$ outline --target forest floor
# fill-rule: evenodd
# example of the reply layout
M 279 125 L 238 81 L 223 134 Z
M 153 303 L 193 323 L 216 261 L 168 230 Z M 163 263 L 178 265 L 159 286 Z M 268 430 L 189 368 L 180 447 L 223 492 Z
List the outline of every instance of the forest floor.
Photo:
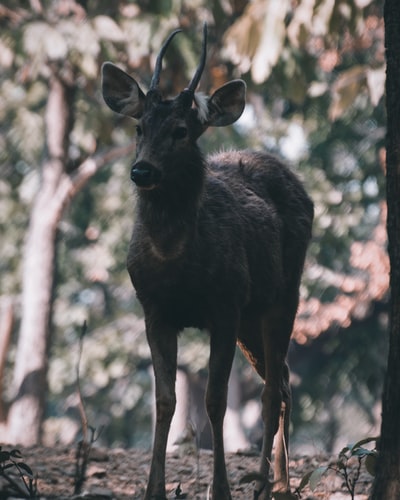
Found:
M 76 450 L 71 447 L 61 446 L 50 448 L 38 447 L 20 448 L 23 462 L 29 466 L 37 477 L 38 499 L 114 499 L 119 500 L 143 498 L 149 469 L 150 455 L 146 452 L 135 449 L 130 450 L 93 448 L 87 467 L 84 483 L 80 494 L 74 494 L 74 486 L 76 470 Z M 212 478 L 212 456 L 210 452 L 191 453 L 187 451 L 183 453 L 168 454 L 166 471 L 168 499 L 183 498 L 197 500 L 205 500 L 209 498 L 208 493 Z M 253 498 L 254 483 L 245 481 L 251 479 L 251 474 L 258 470 L 259 457 L 255 454 L 226 454 L 227 466 L 233 499 L 249 500 Z M 317 488 L 312 493 L 307 486 L 298 498 L 305 500 L 345 500 L 351 498 L 341 478 L 332 471 L 323 476 Z M 290 462 L 291 487 L 293 492 L 298 488 L 302 477 L 308 472 L 333 462 L 326 456 L 293 458 Z M 357 482 L 355 500 L 367 500 L 372 483 L 372 478 L 362 466 L 360 476 Z M 7 494 L 4 479 L 0 475 L 0 499 L 15 498 Z M 181 496 L 176 496 L 177 488 L 181 490 Z

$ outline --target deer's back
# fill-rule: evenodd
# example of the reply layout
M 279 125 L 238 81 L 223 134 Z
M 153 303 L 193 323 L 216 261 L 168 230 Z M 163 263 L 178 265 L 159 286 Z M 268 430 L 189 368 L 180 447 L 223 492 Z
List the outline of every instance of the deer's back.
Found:
M 283 277 L 282 282 L 290 287 L 300 279 L 306 250 L 310 239 L 313 217 L 313 204 L 299 179 L 288 167 L 275 157 L 267 153 L 249 151 L 245 150 L 219 153 L 209 158 L 210 170 L 212 174 L 225 180 L 232 190 L 239 204 L 243 206 L 242 215 L 249 231 L 247 247 L 250 251 L 249 260 L 253 282 L 257 283 L 261 264 L 266 259 L 261 257 L 269 247 L 271 266 L 281 270 Z M 260 229 L 266 224 L 265 231 Z M 255 252 L 253 259 L 251 253 Z M 259 206 L 259 212 L 255 207 Z
M 299 179 L 288 167 L 275 157 L 267 153 L 247 151 L 222 152 L 209 158 L 209 163 L 212 174 L 224 180 L 231 189 L 240 204 L 250 207 L 252 200 L 260 204 L 264 203 L 264 209 L 254 221 L 256 226 L 264 219 L 273 215 L 279 226 L 280 234 L 279 238 L 282 248 L 284 267 L 289 270 L 290 266 L 289 258 L 301 250 L 305 250 L 311 237 L 311 230 L 313 218 L 313 204 Z M 248 211 L 244 210 L 244 217 L 247 213 L 252 214 L 252 210 Z
M 267 153 L 249 151 L 245 150 L 219 153 L 210 157 L 209 162 L 210 172 L 225 181 L 240 200 L 244 186 L 265 202 L 268 206 L 275 210 L 283 225 L 288 231 L 299 232 L 300 240 L 309 240 L 313 215 L 313 205 L 298 177 L 284 164 L 274 156 Z

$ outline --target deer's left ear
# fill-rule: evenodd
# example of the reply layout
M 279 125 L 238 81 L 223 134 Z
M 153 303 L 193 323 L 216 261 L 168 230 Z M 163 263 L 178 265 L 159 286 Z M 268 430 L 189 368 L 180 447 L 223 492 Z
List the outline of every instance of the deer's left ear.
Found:
M 207 125 L 212 126 L 226 126 L 235 122 L 241 115 L 245 107 L 246 85 L 243 80 L 234 80 L 225 84 L 216 90 L 208 100 L 208 110 Z
M 103 97 L 107 105 L 115 112 L 138 119 L 142 115 L 144 107 L 145 95 L 140 88 L 136 81 L 123 71 L 112 63 L 107 62 L 102 65 L 102 91 Z

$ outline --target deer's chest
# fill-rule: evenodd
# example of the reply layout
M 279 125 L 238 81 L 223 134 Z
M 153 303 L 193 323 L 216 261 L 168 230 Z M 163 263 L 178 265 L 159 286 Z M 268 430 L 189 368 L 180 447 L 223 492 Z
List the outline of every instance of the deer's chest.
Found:
M 168 258 L 164 254 L 159 256 L 152 246 L 149 241 L 144 250 L 143 239 L 138 247 L 132 243 L 128 259 L 128 269 L 138 297 L 145 310 L 155 311 L 170 322 L 180 328 L 192 326 L 205 329 L 209 320 L 222 304 L 229 304 L 240 307 L 246 301 L 247 279 L 247 270 L 237 266 L 232 266 L 232 260 L 225 254 L 223 259 L 213 251 L 207 252 L 188 243 L 179 255 Z

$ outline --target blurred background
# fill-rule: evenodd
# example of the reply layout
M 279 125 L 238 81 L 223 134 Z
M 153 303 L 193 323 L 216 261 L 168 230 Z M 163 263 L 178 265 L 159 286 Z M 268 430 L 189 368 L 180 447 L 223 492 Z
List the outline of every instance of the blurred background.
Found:
M 77 378 L 82 324 L 87 321 L 80 365 L 80 384 L 90 426 L 102 431 L 98 442 L 106 446 L 151 447 L 153 394 L 150 355 L 145 339 L 142 314 L 124 266 L 135 212 L 135 194 L 128 176 L 135 149 L 135 121 L 114 115 L 105 105 L 100 94 L 100 66 L 108 59 L 137 77 L 143 89 L 148 86 L 158 51 L 165 37 L 178 26 L 183 29 L 166 54 L 160 85 L 165 95 L 176 95 L 188 83 L 199 59 L 203 21 L 209 25 L 208 61 L 199 89 L 207 93 L 233 78 L 242 77 L 248 85 L 247 107 L 241 119 L 232 127 L 208 130 L 200 141 L 204 151 L 245 147 L 270 150 L 294 166 L 314 201 L 316 217 L 301 290 L 301 303 L 289 354 L 293 393 L 292 450 L 302 453 L 333 452 L 362 437 L 380 433 L 380 403 L 387 352 L 388 259 L 386 253 L 384 171 L 385 116 L 383 98 L 385 80 L 382 5 L 379 0 L 158 0 L 154 1 L 32 0 L 23 3 L 9 0 L 0 5 L 0 441 L 23 444 L 76 442 L 81 430 Z M 171 443 L 187 428 L 205 448 L 210 444 L 202 402 L 207 369 L 208 334 L 189 329 L 180 338 L 178 389 L 180 404 Z M 227 422 L 227 450 L 259 445 L 261 383 L 238 351 L 232 374 Z

